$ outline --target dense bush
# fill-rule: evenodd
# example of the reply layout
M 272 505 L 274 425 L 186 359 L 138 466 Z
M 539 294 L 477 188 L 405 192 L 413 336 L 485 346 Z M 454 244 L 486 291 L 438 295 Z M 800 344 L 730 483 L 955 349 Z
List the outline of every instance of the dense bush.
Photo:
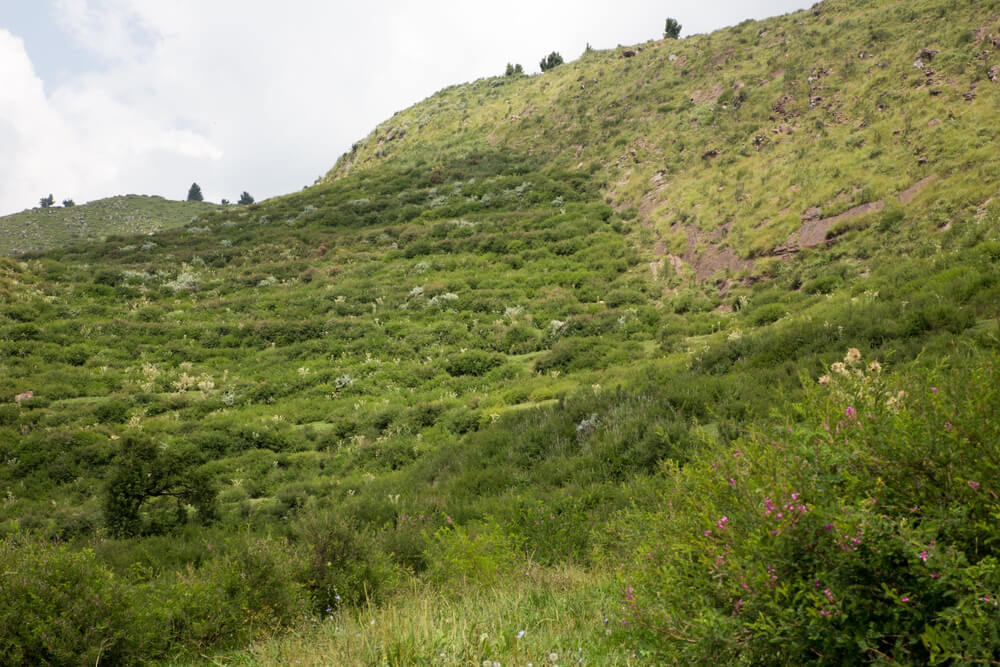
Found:
M 326 511 L 302 520 L 295 528 L 295 533 L 308 552 L 305 578 L 315 609 L 322 613 L 347 605 L 357 605 L 379 600 L 395 583 L 397 575 L 389 559 L 376 543 L 372 536 L 352 525 L 341 516 Z
M 695 497 L 699 502 L 657 518 L 645 516 L 656 525 L 639 549 L 637 562 L 648 563 L 630 577 L 625 597 L 629 623 L 659 651 L 697 663 L 708 658 L 786 664 L 820 659 L 835 664 L 888 660 L 909 662 L 985 660 L 996 654 L 997 536 L 991 517 L 998 509 L 994 486 L 1000 472 L 1000 431 L 992 413 L 1000 395 L 997 359 L 965 351 L 933 367 L 918 367 L 915 373 L 886 376 L 877 363 L 867 363 L 853 350 L 807 392 L 809 399 L 778 428 L 764 430 L 732 445 L 709 444 L 697 463 L 664 471 L 661 487 L 665 504 Z

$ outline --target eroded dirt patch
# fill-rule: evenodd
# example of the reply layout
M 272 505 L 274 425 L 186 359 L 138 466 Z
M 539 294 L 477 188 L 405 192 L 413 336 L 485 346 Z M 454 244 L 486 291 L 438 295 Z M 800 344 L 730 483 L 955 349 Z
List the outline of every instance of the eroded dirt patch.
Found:
M 838 223 L 863 216 L 883 209 L 886 201 L 882 199 L 877 201 L 857 206 L 837 215 L 822 219 L 818 217 L 820 209 L 816 207 L 812 207 L 803 214 L 803 223 L 797 234 L 797 244 L 800 248 L 817 246 L 826 241 L 828 230 Z M 928 185 L 936 179 L 936 175 L 932 174 L 916 182 L 897 196 L 897 200 L 902 204 L 906 204 L 910 202 Z

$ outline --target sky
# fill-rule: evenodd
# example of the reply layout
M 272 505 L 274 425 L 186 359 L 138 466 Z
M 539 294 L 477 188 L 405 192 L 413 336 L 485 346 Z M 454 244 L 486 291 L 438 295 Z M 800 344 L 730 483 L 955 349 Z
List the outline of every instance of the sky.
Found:
M 0 0 L 0 216 L 33 207 L 47 194 L 81 203 L 120 194 L 154 194 L 184 200 L 192 182 L 198 182 L 207 201 L 236 200 L 244 190 L 260 200 L 310 186 L 354 143 L 395 113 L 450 85 L 504 73 L 507 62 L 523 64 L 527 73 L 537 72 L 539 59 L 556 50 L 568 61 L 578 57 L 588 43 L 599 50 L 661 37 L 666 17 L 676 18 L 683 26 L 682 37 L 812 6 L 811 0 L 507 0 L 500 2 L 465 0 L 351 0 Z

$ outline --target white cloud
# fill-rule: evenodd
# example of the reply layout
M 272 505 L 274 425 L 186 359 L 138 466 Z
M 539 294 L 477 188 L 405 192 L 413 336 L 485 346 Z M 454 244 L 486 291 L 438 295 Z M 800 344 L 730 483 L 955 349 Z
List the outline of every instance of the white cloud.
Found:
M 0 213 L 29 206 L 49 192 L 82 201 L 131 191 L 182 198 L 191 182 L 197 180 L 209 200 L 234 199 L 245 189 L 259 199 L 299 189 L 326 171 L 346 148 L 390 115 L 448 85 L 502 72 L 507 62 L 519 62 L 532 72 L 542 56 L 555 49 L 574 59 L 588 42 L 600 49 L 660 36 L 666 15 L 676 15 L 689 31 L 742 20 L 747 12 L 778 13 L 808 4 L 809 0 L 753 0 L 723 0 L 694 8 L 652 0 L 620 0 L 612 5 L 598 0 L 508 0 L 501 4 L 449 0 L 415 3 L 398 0 L 291 0 L 281 3 L 270 0 L 48 0 L 60 29 L 104 66 L 82 72 L 46 95 L 19 42 L 8 34 L 0 42 L 0 60 L 5 84 L 0 93 L 0 150 L 5 156 L 0 175 L 21 174 L 0 184 Z
M 60 181 L 72 179 L 72 169 L 54 169 L 51 158 L 65 148 L 71 148 L 72 134 L 67 126 L 51 108 L 45 96 L 42 81 L 37 77 L 25 52 L 23 42 L 5 30 L 0 29 L 0 97 L 0 153 L 4 156 L 0 163 L 0 210 L 15 210 L 26 207 L 48 193 L 40 191 L 47 179 Z

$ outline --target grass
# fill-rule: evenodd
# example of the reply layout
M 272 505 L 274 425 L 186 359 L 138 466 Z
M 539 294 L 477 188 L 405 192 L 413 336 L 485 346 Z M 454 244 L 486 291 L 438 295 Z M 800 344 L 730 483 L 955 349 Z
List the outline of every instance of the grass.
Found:
M 127 195 L 107 198 L 69 207 L 34 208 L 23 212 L 0 217 L 0 255 L 14 255 L 32 251 L 38 251 L 100 240 L 111 235 L 130 236 L 147 234 L 188 224 L 200 215 L 215 209 L 216 205 L 200 202 L 172 201 L 156 196 Z
M 454 585 L 444 590 L 432 585 L 413 584 L 388 604 L 334 612 L 320 622 L 304 627 L 298 633 L 264 641 L 236 654 L 211 656 L 213 663 L 223 665 L 285 664 L 318 665 L 343 664 L 374 665 L 475 665 L 499 663 L 503 665 L 546 665 L 561 664 L 630 665 L 645 663 L 627 644 L 615 645 L 608 636 L 619 633 L 606 615 L 620 594 L 614 577 L 598 577 L 573 567 L 543 568 L 527 563 L 508 584 L 489 588 Z

